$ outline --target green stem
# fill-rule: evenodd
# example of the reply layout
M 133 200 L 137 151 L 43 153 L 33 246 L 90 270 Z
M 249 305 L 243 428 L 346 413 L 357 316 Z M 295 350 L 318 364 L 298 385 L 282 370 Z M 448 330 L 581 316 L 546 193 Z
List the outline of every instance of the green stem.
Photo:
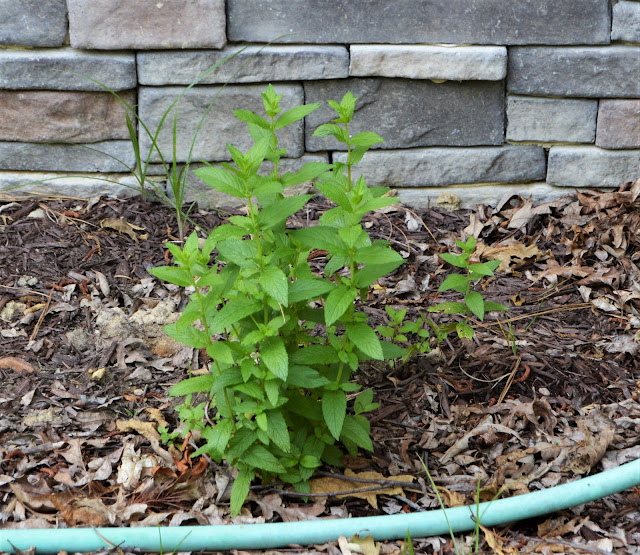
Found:
M 351 169 L 352 165 L 351 146 L 349 132 L 348 123 L 345 122 L 346 141 L 347 149 L 347 169 L 348 183 L 348 187 L 347 191 L 350 192 L 352 187 L 352 174 Z

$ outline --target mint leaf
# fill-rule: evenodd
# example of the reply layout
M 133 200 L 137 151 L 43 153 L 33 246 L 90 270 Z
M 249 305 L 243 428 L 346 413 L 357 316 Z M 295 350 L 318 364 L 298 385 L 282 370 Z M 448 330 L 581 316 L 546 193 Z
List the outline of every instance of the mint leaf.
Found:
M 329 293 L 325 302 L 325 322 L 327 326 L 329 326 L 339 319 L 346 312 L 348 308 L 352 306 L 357 296 L 357 291 L 345 285 L 341 285 Z
M 287 380 L 289 360 L 287 352 L 283 340 L 279 337 L 269 337 L 260 342 L 260 355 L 262 360 L 269 370 L 277 377 L 285 381 Z
M 350 323 L 345 325 L 345 334 L 354 344 L 359 349 L 364 353 L 374 359 L 383 361 L 384 357 L 380 340 L 373 329 L 368 325 L 364 323 Z
M 345 418 L 347 402 L 345 393 L 339 389 L 335 391 L 326 391 L 322 398 L 322 411 L 325 422 L 330 432 L 335 439 L 339 440 Z
M 283 305 L 287 306 L 289 302 L 288 295 L 288 281 L 283 271 L 276 266 L 269 265 L 263 269 L 260 275 L 260 282 L 267 293 L 278 302 Z
M 485 311 L 485 304 L 482 296 L 479 292 L 473 291 L 469 291 L 465 296 L 465 303 L 470 310 L 475 315 L 481 320 L 483 320 Z

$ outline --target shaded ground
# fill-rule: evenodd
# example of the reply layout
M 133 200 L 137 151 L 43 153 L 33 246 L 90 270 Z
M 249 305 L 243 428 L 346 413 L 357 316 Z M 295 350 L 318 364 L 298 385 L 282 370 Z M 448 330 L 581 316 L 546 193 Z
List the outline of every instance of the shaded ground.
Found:
M 388 239 L 407 262 L 374 289 L 365 307 L 376 324 L 386 323 L 385 305 L 403 306 L 415 317 L 439 300 L 455 300 L 456 293 L 438 294 L 438 286 L 452 269 L 437 257 L 465 233 L 478 237 L 477 256 L 504 260 L 495 277 L 486 283 L 484 298 L 510 305 L 510 314 L 489 315 L 484 322 L 474 322 L 476 336 L 472 342 L 452 336 L 435 351 L 394 367 L 365 367 L 358 376 L 361 384 L 373 387 L 382 407 L 371 417 L 375 454 L 346 460 L 346 480 L 319 473 L 308 504 L 280 487 L 256 485 L 242 515 L 232 520 L 227 509 L 232 472 L 189 457 L 199 438 L 169 448 L 159 441 L 158 427 L 176 426 L 175 401 L 166 391 L 192 370 L 207 366 L 203 354 L 176 344 L 160 331 L 185 302 L 178 288 L 158 282 L 146 269 L 169 261 L 163 242 L 177 239 L 171 211 L 136 200 L 26 198 L 0 198 L 0 528 L 205 524 L 291 520 L 412 512 L 439 507 L 418 457 L 425 459 L 447 506 L 474 503 L 479 479 L 481 499 L 490 501 L 501 488 L 509 495 L 551 487 L 640 457 L 640 181 L 615 193 L 584 193 L 535 207 L 523 199 L 506 199 L 494 208 L 480 206 L 474 211 L 410 210 L 400 205 L 374 213 L 365 223 L 373 237 Z M 487 553 L 640 553 L 640 490 L 634 489 L 573 510 L 480 533 L 480 548 Z M 413 541 L 416 553 L 454 553 L 452 541 L 445 537 Z M 318 200 L 289 220 L 292 227 L 311 225 L 328 205 Z M 210 230 L 232 211 L 199 210 L 192 217 L 202 230 Z M 363 553 L 401 553 L 402 541 L 360 548 Z M 349 553 L 346 542 L 287 553 Z M 344 498 L 336 493 L 375 488 Z M 323 252 L 312 253 L 319 269 L 323 264 Z M 473 537 L 457 539 L 466 552 Z M 393 489 L 383 478 L 403 482 Z

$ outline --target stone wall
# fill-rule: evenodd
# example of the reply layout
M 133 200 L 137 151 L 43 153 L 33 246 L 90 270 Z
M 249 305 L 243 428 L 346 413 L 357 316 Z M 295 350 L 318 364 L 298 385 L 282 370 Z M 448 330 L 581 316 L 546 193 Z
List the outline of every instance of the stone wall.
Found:
M 442 193 L 456 193 L 466 207 L 477 202 L 497 202 L 508 191 L 543 199 L 565 194 L 570 188 L 617 186 L 640 177 L 640 0 L 348 0 L 0 0 L 0 192 L 16 188 L 85 197 L 99 193 L 126 194 L 133 179 L 124 166 L 133 167 L 135 160 L 121 104 L 98 81 L 138 108 L 138 115 L 152 131 L 176 97 L 209 67 L 246 46 L 243 52 L 202 78 L 177 104 L 177 157 L 184 163 L 191 148 L 191 140 L 209 103 L 217 96 L 214 107 L 205 118 L 191 156 L 211 162 L 227 159 L 226 142 L 245 148 L 249 145 L 245 124 L 236 121 L 231 112 L 236 109 L 261 109 L 260 93 L 270 81 L 283 96 L 284 107 L 342 97 L 349 89 L 360 99 L 352 131 L 373 130 L 385 137 L 385 145 L 366 154 L 359 167 L 370 183 L 395 187 L 402 200 L 415 206 L 436 202 Z M 312 137 L 313 129 L 333 116 L 326 105 L 286 131 L 281 139 L 289 154 L 285 166 L 294 168 L 309 160 L 341 160 L 345 156 L 338 143 Z M 166 157 L 171 158 L 171 116 L 157 140 Z M 153 153 L 151 173 L 162 178 L 161 158 Z M 151 145 L 146 133 L 139 133 L 143 154 Z M 206 191 L 193 175 L 189 182 L 199 191 Z M 228 202 L 209 195 L 208 202 Z

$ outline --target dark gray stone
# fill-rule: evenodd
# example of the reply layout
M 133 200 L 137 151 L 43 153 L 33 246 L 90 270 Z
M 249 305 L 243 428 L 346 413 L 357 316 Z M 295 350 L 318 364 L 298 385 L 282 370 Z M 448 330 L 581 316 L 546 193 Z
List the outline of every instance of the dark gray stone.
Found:
M 205 118 L 191 156 L 192 161 L 201 160 L 214 161 L 231 159 L 225 144 L 232 144 L 244 152 L 254 144 L 247 130 L 247 124 L 236 119 L 232 112 L 239 109 L 248 109 L 262 115 L 264 111 L 261 94 L 265 89 L 265 85 L 232 85 L 224 88 L 215 86 L 192 87 L 177 104 L 177 158 L 181 163 L 187 160 L 192 141 L 200 121 L 217 94 L 218 96 L 213 107 Z M 139 92 L 139 115 L 151 132 L 155 132 L 164 113 L 175 99 L 185 90 L 181 87 L 140 87 Z M 284 129 L 279 134 L 281 147 L 287 149 L 289 157 L 299 157 L 304 153 L 303 138 L 303 122 L 299 121 Z M 284 95 L 281 104 L 283 111 L 304 103 L 302 85 L 285 84 L 276 86 L 276 93 Z M 167 118 L 157 141 L 165 159 L 172 160 L 172 148 L 173 112 Z M 140 138 L 141 149 L 146 154 L 152 143 L 146 133 L 142 132 Z M 160 161 L 157 151 L 153 151 L 152 161 Z
M 0 169 L 35 171 L 87 172 L 120 172 L 127 171 L 125 164 L 129 167 L 135 167 L 135 158 L 131 141 L 107 141 L 83 145 L 73 144 L 36 144 L 12 142 L 0 142 Z
M 233 58 L 223 63 L 200 80 L 198 84 L 238 83 L 311 80 L 322 79 L 345 78 L 349 76 L 349 54 L 346 48 L 341 46 L 301 46 L 280 45 L 263 47 L 249 46 Z M 137 57 L 139 83 L 144 85 L 191 84 L 214 65 L 240 50 L 239 45 L 216 51 L 164 51 L 138 52 Z
M 452 148 L 430 148 L 388 151 L 368 151 L 354 170 L 356 177 L 363 174 L 369 185 L 379 185 L 393 187 L 425 187 L 460 184 L 481 183 L 506 183 L 538 181 L 545 178 L 546 166 L 544 150 L 541 146 L 514 146 L 509 145 L 501 147 Z M 334 156 L 334 160 L 346 162 L 346 152 Z
M 599 104 L 597 133 L 596 138 L 596 145 L 603 148 L 613 149 L 630 148 L 640 148 L 640 100 L 601 100 Z
M 353 45 L 350 49 L 351 62 L 350 69 L 350 76 L 370 76 L 397 77 L 413 79 L 461 80 L 501 80 L 506 77 L 507 61 L 507 51 L 505 47 L 487 46 L 444 46 L 422 45 L 375 45 Z
M 595 138 L 598 104 L 597 100 L 575 99 L 555 99 L 509 95 L 507 103 L 507 140 L 511 141 L 592 143 Z
M 617 3 L 613 8 L 613 18 L 611 39 L 634 43 L 640 43 L 640 3 L 633 1 L 623 1 Z
M 640 177 L 640 150 L 606 150 L 593 146 L 578 147 L 568 146 L 551 147 L 549 154 L 547 182 L 553 185 L 569 187 L 618 187 L 629 181 L 634 181 Z
M 608 44 L 610 39 L 609 0 L 452 0 L 448 0 L 445 5 L 441 0 L 392 0 L 384 2 L 374 2 L 370 0 L 351 0 L 347 2 L 338 2 L 331 0 L 227 0 L 228 35 L 230 41 L 267 42 L 284 35 L 281 40 L 296 43 L 415 43 L 494 44 L 498 45 L 519 44 Z
M 221 48 L 226 43 L 225 28 L 225 9 L 224 0 L 68 0 L 71 45 L 75 48 L 101 49 L 105 50 L 122 49 Z
M 449 82 L 437 84 L 427 80 L 414 80 L 375 78 L 351 78 L 340 80 L 304 82 L 306 103 L 326 101 L 331 98 L 339 102 L 347 91 L 351 91 L 358 99 L 350 132 L 375 131 L 387 142 L 379 148 L 404 148 L 436 145 L 459 146 L 502 144 L 504 135 L 504 90 L 502 82 L 487 81 Z M 338 116 L 325 102 L 322 107 L 308 116 L 305 123 L 306 147 L 309 152 L 331 149 L 345 150 L 345 145 L 331 138 L 312 137 L 313 132 L 320 125 Z
M 594 47 L 582 46 L 561 48 L 549 47 L 513 47 L 509 53 L 507 87 L 510 92 L 521 94 L 548 96 L 592 97 L 640 97 L 640 54 L 638 48 L 633 46 L 613 45 L 604 47 Z
M 67 32 L 67 11 L 66 0 L 0 0 L 0 44 L 19 46 L 38 47 L 57 47 L 62 46 Z
M 0 51 L 0 89 L 43 89 L 93 91 L 105 90 L 88 78 L 89 77 L 116 91 L 132 89 L 137 86 L 136 75 L 135 56 L 131 54 L 94 53 L 67 48 L 59 50 L 8 50 Z

